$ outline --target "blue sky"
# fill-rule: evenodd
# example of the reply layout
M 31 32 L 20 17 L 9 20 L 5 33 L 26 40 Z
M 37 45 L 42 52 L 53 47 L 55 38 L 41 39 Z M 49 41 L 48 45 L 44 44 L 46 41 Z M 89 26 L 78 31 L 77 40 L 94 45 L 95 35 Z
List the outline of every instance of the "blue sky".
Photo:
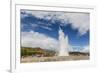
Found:
M 89 25 L 89 13 L 82 13 L 66 12 L 62 12 L 58 11 L 60 12 L 52 11 L 42 11 L 26 10 L 22 9 L 20 12 L 21 20 L 21 32 L 37 32 L 41 34 L 43 34 L 52 38 L 58 40 L 58 36 L 59 26 L 60 26 L 65 34 L 66 35 L 68 35 L 69 39 L 69 44 L 73 46 L 89 46 L 89 36 L 90 32 Z

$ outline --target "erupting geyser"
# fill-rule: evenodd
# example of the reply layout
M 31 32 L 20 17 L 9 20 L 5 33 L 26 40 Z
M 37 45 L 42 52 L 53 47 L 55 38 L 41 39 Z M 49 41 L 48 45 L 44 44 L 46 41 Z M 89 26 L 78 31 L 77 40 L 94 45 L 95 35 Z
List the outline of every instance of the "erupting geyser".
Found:
M 65 35 L 62 29 L 60 27 L 59 29 L 59 51 L 58 56 L 69 56 L 68 47 L 69 46 L 68 41 L 68 36 L 65 37 Z

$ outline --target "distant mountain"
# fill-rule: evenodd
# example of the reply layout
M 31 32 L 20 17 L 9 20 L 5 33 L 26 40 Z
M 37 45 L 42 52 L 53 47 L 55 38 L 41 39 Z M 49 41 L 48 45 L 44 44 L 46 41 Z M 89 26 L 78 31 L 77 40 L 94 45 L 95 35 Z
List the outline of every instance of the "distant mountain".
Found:
M 89 55 L 87 56 L 91 55 L 87 52 L 88 53 L 80 52 L 69 52 L 70 55 Z

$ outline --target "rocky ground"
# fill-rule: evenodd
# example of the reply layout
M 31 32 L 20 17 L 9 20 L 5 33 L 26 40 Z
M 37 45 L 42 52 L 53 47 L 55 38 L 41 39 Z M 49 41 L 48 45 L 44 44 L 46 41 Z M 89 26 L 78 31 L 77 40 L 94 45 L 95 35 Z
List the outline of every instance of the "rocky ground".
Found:
M 47 57 L 34 57 L 30 56 L 21 58 L 21 63 L 25 63 L 38 62 L 45 62 L 58 61 L 70 61 L 83 60 L 89 60 L 89 56 L 87 55 L 72 55 L 68 56 L 61 56 Z

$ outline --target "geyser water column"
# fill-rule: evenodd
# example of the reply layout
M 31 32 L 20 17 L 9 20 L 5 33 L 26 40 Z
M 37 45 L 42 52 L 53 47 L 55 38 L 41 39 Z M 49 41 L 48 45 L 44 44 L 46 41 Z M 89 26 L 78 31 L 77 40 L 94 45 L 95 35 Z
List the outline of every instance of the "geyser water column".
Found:
M 69 56 L 68 47 L 69 46 L 68 43 L 68 36 L 65 37 L 65 35 L 62 29 L 59 27 L 59 51 L 58 56 Z

